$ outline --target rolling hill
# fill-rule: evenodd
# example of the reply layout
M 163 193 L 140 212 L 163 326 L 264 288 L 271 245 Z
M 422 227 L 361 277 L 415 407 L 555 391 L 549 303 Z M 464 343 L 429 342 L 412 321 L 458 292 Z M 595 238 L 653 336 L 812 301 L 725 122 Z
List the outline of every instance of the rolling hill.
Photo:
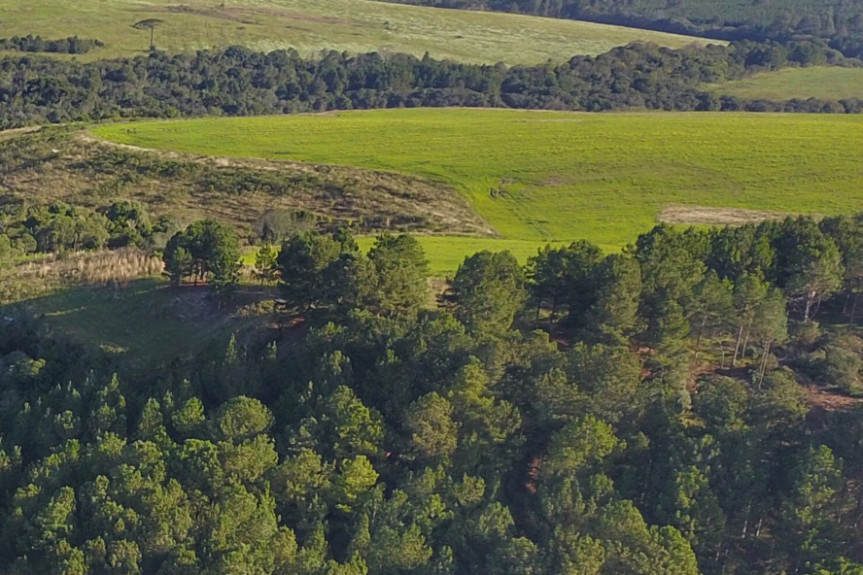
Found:
M 126 144 L 210 156 L 249 157 L 343 165 L 415 175 L 455 187 L 469 201 L 474 210 L 504 238 L 523 247 L 522 256 L 543 243 L 590 239 L 609 251 L 618 249 L 661 220 L 696 224 L 725 223 L 793 213 L 829 214 L 859 211 L 863 206 L 863 172 L 858 161 L 863 153 L 863 117 L 824 115 L 660 114 L 651 113 L 593 114 L 491 110 L 411 109 L 281 117 L 188 120 L 111 125 L 93 129 L 93 134 Z M 463 255 L 477 249 L 477 243 L 456 237 L 449 246 L 436 237 L 434 249 L 442 260 L 449 248 Z
M 74 35 L 104 42 L 105 47 L 77 57 L 87 59 L 139 55 L 148 51 L 151 31 L 132 29 L 133 24 L 149 19 L 157 21 L 154 32 L 156 47 L 171 52 L 183 51 L 240 44 L 259 51 L 294 48 L 305 56 L 332 49 L 354 53 L 373 51 L 410 53 L 419 56 L 428 51 L 434 57 L 467 62 L 487 63 L 534 64 L 550 60 L 563 61 L 576 54 L 597 54 L 634 41 L 644 41 L 677 48 L 704 39 L 591 23 L 495 13 L 475 13 L 356 0 L 250 0 L 243 2 L 217 2 L 213 0 L 187 0 L 181 3 L 168 0 L 83 0 L 77 1 L 33 0 L 0 3 L 0 37 L 39 35 L 46 39 L 56 39 Z

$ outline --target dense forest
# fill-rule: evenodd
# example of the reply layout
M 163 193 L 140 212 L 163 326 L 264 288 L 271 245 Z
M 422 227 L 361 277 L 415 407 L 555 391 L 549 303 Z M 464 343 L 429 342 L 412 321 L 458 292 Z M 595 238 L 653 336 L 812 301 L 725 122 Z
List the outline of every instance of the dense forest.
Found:
M 588 241 L 541 251 L 523 268 L 507 253 L 480 252 L 466 259 L 435 306 L 430 306 L 424 254 L 412 236 L 383 234 L 365 256 L 345 229 L 328 235 L 307 231 L 260 249 L 255 266 L 278 286 L 283 305 L 276 330 L 264 339 L 225 341 L 223 347 L 142 371 L 118 371 L 109 356 L 77 347 L 11 307 L 0 324 L 0 570 L 9 573 L 257 573 L 372 574 L 517 573 L 594 574 L 846 574 L 863 572 L 861 420 L 861 339 L 854 334 L 863 282 L 863 215 L 815 220 L 803 218 L 712 230 L 655 228 L 619 254 L 605 255 Z M 231 297 L 237 239 L 230 229 L 207 219 L 175 234 L 164 251 L 166 269 L 177 285 L 209 280 L 213 303 Z M 827 391 L 847 400 L 842 409 L 813 406 L 810 394 Z M 109 211 L 135 221 L 133 205 Z
M 560 18 L 576 19 L 732 40 L 747 39 L 785 39 L 796 36 L 845 37 L 863 37 L 863 4 L 858 0 L 832 0 L 824 1 L 788 0 L 781 2 L 736 2 L 701 0 L 412 0 L 388 0 L 401 3 L 438 7 L 520 13 Z
M 786 111 L 791 112 L 859 112 L 863 107 L 863 99 L 835 101 L 793 100 L 785 102 L 747 101 L 706 91 L 703 84 L 742 77 L 748 73 L 786 67 L 825 64 L 860 65 L 861 46 L 850 41 L 832 48 L 823 42 L 807 41 L 754 43 L 747 41 L 725 46 L 691 47 L 677 51 L 638 43 L 597 56 L 576 56 L 564 64 L 518 67 L 470 65 L 402 55 L 328 53 L 306 60 L 293 51 L 278 51 L 265 54 L 238 47 L 171 56 L 157 51 L 138 58 L 84 63 L 27 55 L 0 59 L 0 129 L 40 123 L 100 120 L 122 117 L 167 117 L 213 115 L 250 115 L 367 108 L 439 106 L 501 107 L 595 111 L 630 109 Z

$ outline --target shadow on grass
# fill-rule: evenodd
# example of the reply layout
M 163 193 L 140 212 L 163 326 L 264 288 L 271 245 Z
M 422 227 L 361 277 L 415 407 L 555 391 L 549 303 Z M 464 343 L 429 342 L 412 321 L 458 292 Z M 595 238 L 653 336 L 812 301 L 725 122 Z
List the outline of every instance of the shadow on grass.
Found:
M 43 318 L 48 326 L 89 347 L 102 350 L 134 368 L 167 363 L 177 358 L 189 357 L 214 344 L 222 345 L 234 333 L 267 326 L 266 318 L 272 313 L 273 288 L 242 286 L 226 301 L 215 301 L 206 286 L 183 286 L 175 289 L 159 279 L 142 279 L 114 288 L 88 286 L 67 288 L 48 295 L 1 307 L 0 311 L 23 308 L 36 317 Z

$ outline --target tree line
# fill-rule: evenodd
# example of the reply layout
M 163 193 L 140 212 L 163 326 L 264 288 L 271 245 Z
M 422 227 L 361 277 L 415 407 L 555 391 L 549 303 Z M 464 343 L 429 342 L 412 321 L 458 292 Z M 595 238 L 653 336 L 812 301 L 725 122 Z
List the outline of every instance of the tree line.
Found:
M 42 53 L 84 54 L 96 48 L 104 47 L 104 43 L 95 39 L 83 39 L 73 36 L 57 40 L 46 40 L 38 35 L 34 36 L 30 34 L 22 37 L 16 36 L 9 38 L 0 38 L 0 50 Z
M 289 573 L 332 574 L 549 573 L 582 574 L 856 573 L 863 567 L 860 551 L 861 410 L 816 410 L 809 405 L 801 381 L 841 390 L 848 397 L 862 393 L 858 301 L 863 284 L 863 215 L 815 220 L 804 217 L 717 230 L 655 228 L 619 254 L 604 255 L 588 241 L 542 250 L 523 267 L 508 252 L 481 252 L 467 258 L 432 306 L 425 257 L 418 241 L 407 235 L 384 235 L 364 254 L 344 229 L 327 235 L 306 230 L 260 252 L 257 265 L 270 271 L 285 305 L 283 333 L 259 342 L 233 338 L 197 357 L 126 372 L 97 351 L 81 349 L 12 309 L 0 324 L 0 568 L 9 573 Z M 165 259 L 191 262 L 171 273 L 216 276 L 235 262 L 235 240 L 216 222 L 203 220 L 174 235 Z
M 549 17 L 581 20 L 729 40 L 754 39 L 785 39 L 793 37 L 863 37 L 863 19 L 860 14 L 863 7 L 858 0 L 820 3 L 800 2 L 778 6 L 760 4 L 742 5 L 729 2 L 705 2 L 701 0 L 680 0 L 673 3 L 662 4 L 621 0 L 463 0 L 387 0 L 399 3 L 449 8 L 519 13 Z
M 779 102 L 742 100 L 705 91 L 702 84 L 739 78 L 748 73 L 794 66 L 833 64 L 860 65 L 822 42 L 805 41 L 757 43 L 746 41 L 724 46 L 691 47 L 674 50 L 636 43 L 598 56 L 577 56 L 562 64 L 533 66 L 473 65 L 402 55 L 326 53 L 304 60 L 294 51 L 278 51 L 265 54 L 238 47 L 171 56 L 154 50 L 149 56 L 87 63 L 57 60 L 35 56 L 9 57 L 0 60 L 0 129 L 39 123 L 101 120 L 131 117 L 163 118 L 211 115 L 241 116 L 330 110 L 430 106 L 500 107 L 595 111 L 628 109 L 687 110 L 763 110 L 813 112 L 860 112 L 862 99 L 823 101 L 814 99 Z M 843 46 L 854 54 L 855 44 Z

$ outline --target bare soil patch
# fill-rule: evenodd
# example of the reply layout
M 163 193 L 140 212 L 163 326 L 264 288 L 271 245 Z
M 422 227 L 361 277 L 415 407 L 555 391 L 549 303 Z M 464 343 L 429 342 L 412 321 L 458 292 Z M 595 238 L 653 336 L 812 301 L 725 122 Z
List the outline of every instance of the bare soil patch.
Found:
M 754 210 L 738 208 L 722 208 L 702 206 L 694 206 L 672 205 L 665 208 L 658 216 L 660 222 L 673 224 L 696 225 L 741 225 L 749 223 L 756 223 L 766 220 L 776 220 L 783 219 L 791 214 L 784 212 Z
M 831 411 L 850 410 L 863 403 L 863 399 L 851 397 L 847 395 L 841 394 L 835 391 L 814 385 L 805 385 L 803 387 L 806 392 L 808 403 L 813 407 L 821 408 L 827 411 Z

